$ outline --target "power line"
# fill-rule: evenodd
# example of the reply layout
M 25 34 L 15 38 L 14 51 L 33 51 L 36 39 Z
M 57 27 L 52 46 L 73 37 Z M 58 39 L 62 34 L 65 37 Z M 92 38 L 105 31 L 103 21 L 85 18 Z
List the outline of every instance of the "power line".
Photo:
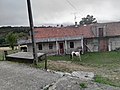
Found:
M 78 17 L 75 15 L 78 13 L 77 10 L 77 8 L 72 4 L 73 3 L 69 1 L 71 0 L 66 0 L 66 1 L 76 12 L 72 13 L 74 15 L 74 19 L 75 23 Z
M 75 6 L 68 0 L 66 0 L 69 5 L 74 9 L 77 10 Z

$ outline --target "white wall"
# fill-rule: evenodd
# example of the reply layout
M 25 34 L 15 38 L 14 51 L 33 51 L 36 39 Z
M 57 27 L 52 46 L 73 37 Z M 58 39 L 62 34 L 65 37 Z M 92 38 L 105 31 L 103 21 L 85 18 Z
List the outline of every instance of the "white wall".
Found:
M 37 43 L 37 48 L 38 52 L 45 53 L 49 53 L 49 54 L 58 52 L 56 50 L 56 43 L 54 42 L 50 42 L 52 45 L 53 43 L 53 49 L 49 49 L 49 43 L 43 43 L 42 44 L 42 50 L 40 50 L 38 49 L 38 45 Z
M 32 45 L 33 44 L 27 44 L 28 50 L 28 52 L 33 52 Z
M 38 44 L 36 45 L 37 51 L 37 52 L 46 53 L 52 54 L 53 53 L 57 54 L 56 43 L 57 42 L 51 42 L 53 45 L 53 49 L 49 49 L 49 43 L 42 43 L 42 50 L 39 50 L 38 48 Z M 70 52 L 76 50 L 76 48 L 81 47 L 81 40 L 70 40 L 72 41 L 67 41 L 67 49 L 66 52 L 67 54 L 72 53 Z M 32 45 L 30 44 L 28 44 L 28 51 L 31 52 L 32 52 Z M 70 48 L 70 42 L 74 42 L 74 48 Z M 64 49 L 66 49 L 65 47 L 65 43 L 64 45 Z M 59 46 L 59 41 L 58 43 L 58 48 Z M 63 42 L 64 42 L 64 41 L 63 40 Z
M 116 38 L 111 38 L 110 37 L 109 42 L 108 46 L 109 44 L 109 51 L 114 50 L 117 48 L 120 48 L 120 37 Z
M 71 52 L 76 50 L 76 48 L 81 47 L 81 40 L 70 40 L 72 41 L 67 41 L 67 52 L 68 54 L 71 53 Z M 70 42 L 74 42 L 74 48 L 70 48 Z
M 97 39 L 90 39 L 90 40 L 87 40 L 87 45 L 89 49 L 88 49 L 88 52 L 97 52 L 98 51 L 98 40 Z M 90 50 L 89 50 L 90 49 Z

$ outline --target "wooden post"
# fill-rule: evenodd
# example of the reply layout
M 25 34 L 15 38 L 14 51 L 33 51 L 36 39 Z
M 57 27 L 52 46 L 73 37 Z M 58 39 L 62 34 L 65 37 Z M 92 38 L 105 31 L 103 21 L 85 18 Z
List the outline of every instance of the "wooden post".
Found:
M 58 55 L 59 53 L 59 52 L 58 49 L 59 51 L 58 43 L 56 40 L 56 51 Z
M 84 54 L 84 47 L 83 42 L 84 44 L 83 40 L 83 36 L 82 34 L 81 40 L 81 44 L 82 50 L 82 54 Z
M 45 69 L 47 72 L 47 55 L 45 53 Z
M 6 51 L 4 51 L 4 60 L 6 60 L 6 56 L 8 55 L 8 52 Z
M 65 39 L 65 54 L 67 54 L 67 41 Z

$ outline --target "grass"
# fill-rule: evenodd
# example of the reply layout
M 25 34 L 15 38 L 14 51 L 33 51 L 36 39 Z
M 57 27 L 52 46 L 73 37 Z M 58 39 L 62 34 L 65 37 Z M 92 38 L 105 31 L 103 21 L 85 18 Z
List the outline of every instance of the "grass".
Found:
M 39 68 L 44 69 L 45 67 L 45 61 L 40 61 L 42 62 L 39 62 L 37 66 L 35 65 L 33 65 L 37 68 Z
M 120 62 L 120 52 L 103 52 L 101 53 L 87 53 L 87 54 L 82 56 L 83 61 L 84 63 L 97 64 L 102 64 L 106 63 L 107 64 L 114 63 L 118 63 L 119 60 Z
M 0 51 L 0 61 L 2 61 L 4 56 L 2 51 Z
M 81 65 L 86 67 L 87 66 L 94 68 L 95 68 L 95 72 L 96 71 L 98 76 L 95 79 L 95 81 L 100 83 L 107 84 L 114 86 L 120 87 L 120 77 L 119 79 L 120 75 L 120 70 L 119 72 L 120 66 L 120 52 L 117 52 L 114 51 L 110 52 L 99 52 L 87 53 L 83 55 L 81 55 L 82 61 L 81 60 L 80 62 L 78 57 L 74 57 L 74 58 L 75 59 L 71 60 L 69 55 L 61 56 L 48 56 L 48 60 L 57 61 L 57 60 L 62 61 L 73 61 L 71 62 L 77 65 Z M 68 69 L 70 68 L 62 67 L 62 70 L 67 69 Z M 61 70 L 58 66 L 57 69 Z M 104 75 L 107 77 L 106 79 L 104 76 Z M 102 70 L 102 72 L 100 71 L 98 70 Z M 68 71 L 70 71 L 69 69 Z
M 62 61 L 71 61 L 71 60 L 69 55 L 58 56 L 60 55 L 57 55 L 53 56 L 48 56 L 49 61 L 50 60 L 59 61 L 61 60 Z
M 83 55 L 81 55 L 82 61 L 81 60 L 80 62 L 78 57 L 74 57 L 74 58 L 75 59 L 71 60 L 69 55 L 61 56 L 48 56 L 49 61 L 50 60 L 54 60 L 54 61 L 58 60 L 65 61 L 71 61 L 78 64 L 86 65 L 97 66 L 102 66 L 100 67 L 105 66 L 112 66 L 113 67 L 120 64 L 120 52 L 105 52 L 99 53 L 101 52 L 97 52 L 95 53 L 87 53 Z
M 106 84 L 113 86 L 117 86 L 116 83 L 115 83 L 106 77 L 103 77 L 99 75 L 96 75 L 94 79 L 94 81 L 99 83 Z M 119 86 L 118 85 L 118 87 L 119 87 Z
M 0 50 L 0 61 L 4 60 L 4 51 L 2 50 Z M 10 54 L 18 52 L 18 50 L 7 50 L 8 54 Z

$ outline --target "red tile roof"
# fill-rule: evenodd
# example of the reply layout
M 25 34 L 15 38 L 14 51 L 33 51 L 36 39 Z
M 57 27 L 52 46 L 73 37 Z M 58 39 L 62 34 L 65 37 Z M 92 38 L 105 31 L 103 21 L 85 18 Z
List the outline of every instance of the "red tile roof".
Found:
M 106 26 L 105 27 L 106 36 L 116 36 L 120 35 L 120 22 L 114 22 L 112 23 L 103 23 L 92 25 L 85 26 L 75 27 L 59 27 L 61 28 L 56 27 L 42 28 L 36 28 L 35 31 L 35 37 L 36 39 L 51 38 L 58 38 L 71 37 L 75 37 L 82 36 L 82 34 L 84 38 L 88 38 L 97 37 L 93 34 L 92 29 L 92 27 L 96 26 L 98 27 L 102 25 L 102 26 Z
M 69 37 L 82 36 L 82 35 L 86 38 L 94 37 L 91 31 L 91 26 L 83 26 L 79 27 L 63 27 L 59 28 L 55 27 L 45 28 L 36 28 L 35 31 L 35 37 L 36 39 L 49 38 L 60 38 Z

